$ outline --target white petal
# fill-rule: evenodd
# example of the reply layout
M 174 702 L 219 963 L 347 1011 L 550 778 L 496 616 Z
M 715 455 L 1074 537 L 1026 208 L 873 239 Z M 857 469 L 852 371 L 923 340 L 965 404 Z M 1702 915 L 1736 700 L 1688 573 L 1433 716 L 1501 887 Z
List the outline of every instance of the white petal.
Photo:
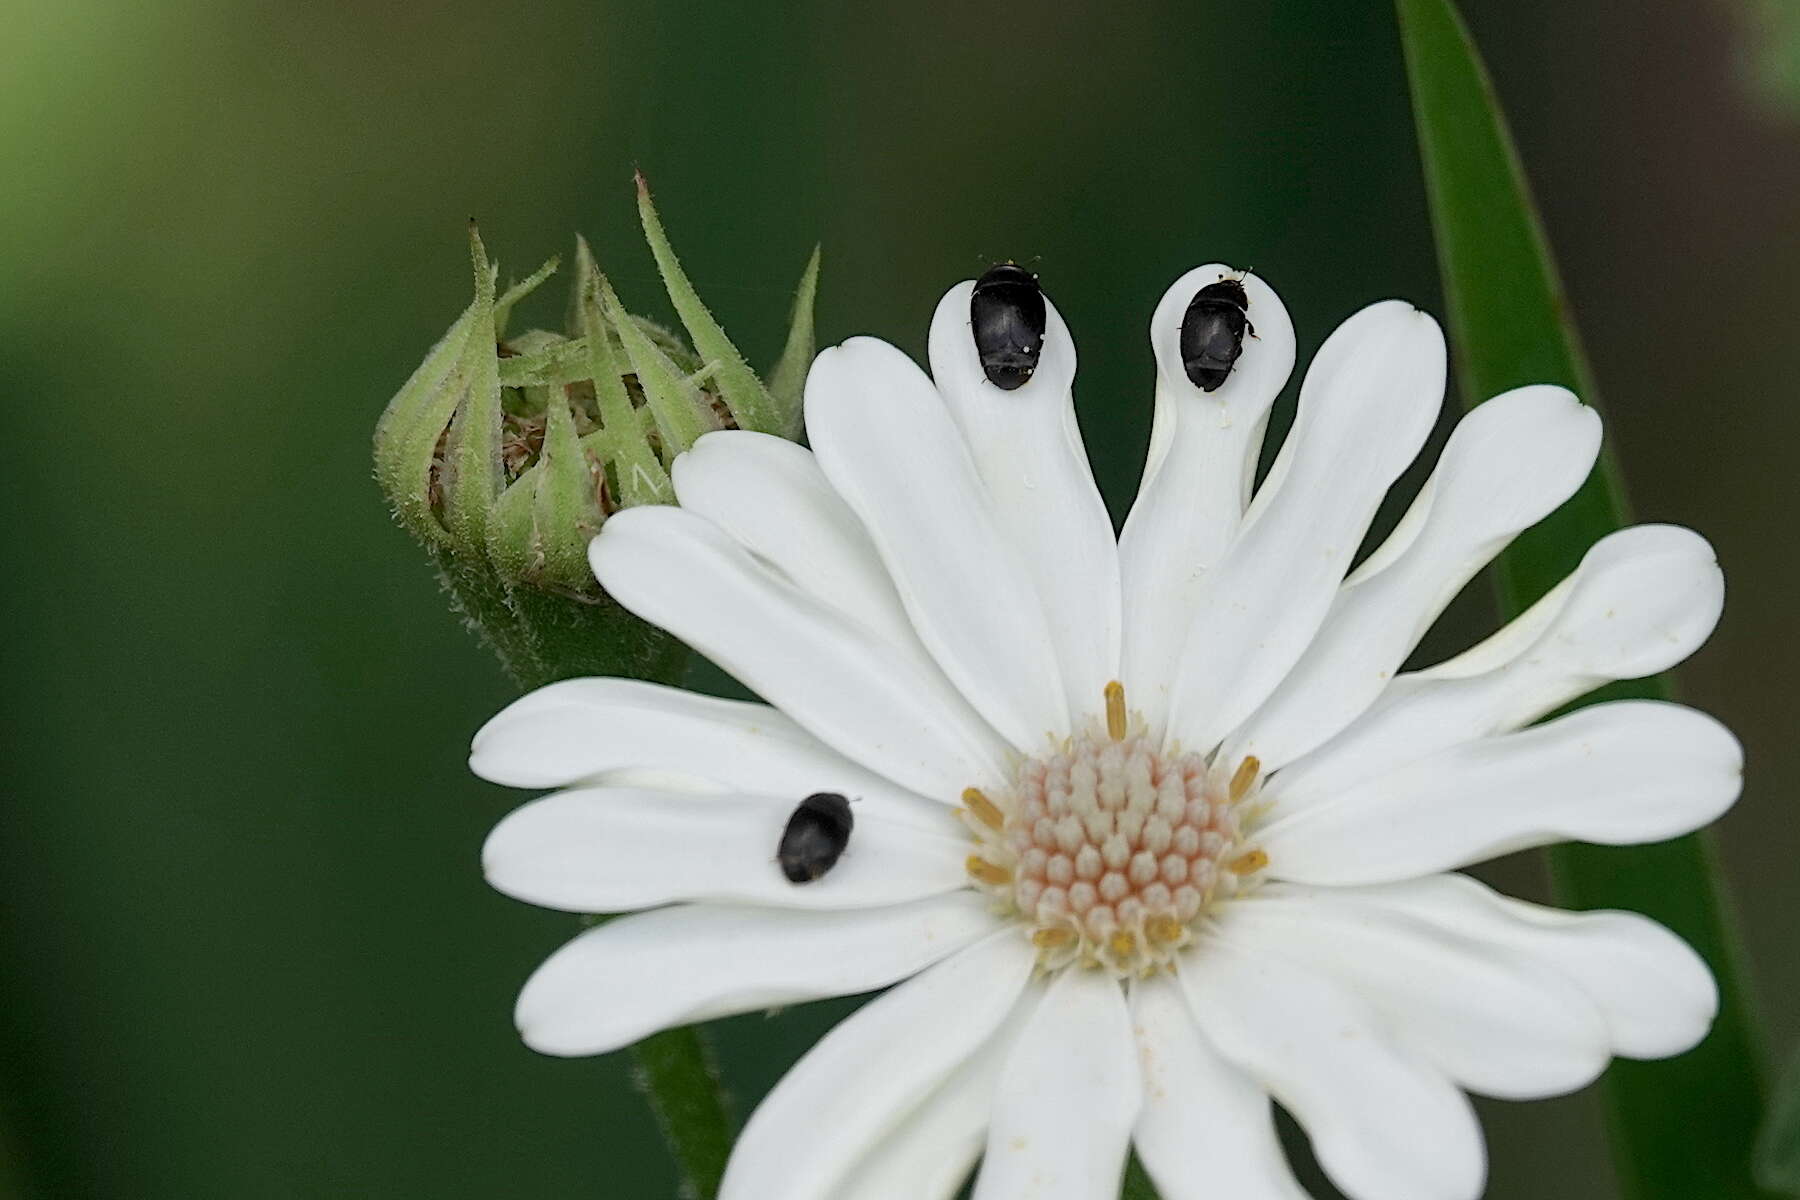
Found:
M 1199 288 L 1239 273 L 1216 262 L 1187 272 L 1163 295 L 1150 324 L 1150 340 L 1157 364 L 1155 422 L 1139 492 L 1120 537 L 1119 548 L 1126 611 L 1122 674 L 1129 702 L 1159 716 L 1167 711 L 1169 684 L 1196 607 L 1201 579 L 1215 565 L 1236 533 L 1253 478 L 1270 408 L 1292 370 L 1296 348 L 1292 324 L 1278 296 L 1256 275 L 1241 276 L 1256 337 L 1244 339 L 1242 354 L 1224 383 L 1209 394 L 1188 380 L 1179 351 L 1180 327 L 1187 308 Z
M 942 1085 L 914 1109 L 894 1131 L 871 1150 L 846 1179 L 840 1194 L 848 1200 L 947 1200 L 960 1194 L 984 1147 L 994 1094 L 1011 1038 L 998 1035 L 987 1042 Z M 1022 1010 L 1036 997 L 1030 992 L 1007 1022 L 1023 1016 Z
M 1200 1033 L 1178 983 L 1166 975 L 1135 983 L 1131 1003 L 1145 1088 L 1144 1101 L 1132 1139 L 1137 1152 L 1162 1200 L 1307 1200 L 1289 1166 L 1276 1135 L 1268 1093 L 1220 1056 Z
M 857 519 L 831 487 L 810 451 L 783 438 L 740 429 L 707 433 L 673 463 L 671 474 L 681 506 L 710 519 L 752 552 L 780 569 L 796 586 L 868 626 L 874 632 L 901 646 L 918 642 L 883 565 Z
M 930 361 L 935 384 L 966 442 L 1000 528 L 1031 573 L 1055 643 L 1071 713 L 1078 718 L 1098 708 L 1105 684 L 1118 676 L 1121 601 L 1117 547 L 1110 518 L 1095 484 L 1076 420 L 1072 394 L 1077 359 L 1071 334 L 1056 308 L 1046 299 L 1046 330 L 1038 367 L 1031 379 L 1010 392 L 992 385 L 983 374 L 970 331 L 971 280 L 951 288 L 938 305 L 930 333 Z
M 1476 1200 L 1485 1178 L 1485 1154 L 1477 1122 L 1465 1096 L 1419 1053 L 1392 1039 L 1367 1003 L 1328 976 L 1212 932 L 1205 935 L 1178 975 L 1200 1028 L 1221 1054 L 1274 1096 L 1306 1129 L 1315 1155 L 1330 1178 L 1351 1200 Z
M 1299 891 L 1277 884 L 1232 907 L 1227 919 L 1233 937 L 1326 972 L 1371 1003 L 1385 1017 L 1395 1037 L 1419 1050 L 1459 1085 L 1477 1093 L 1508 1099 L 1527 1099 L 1568 1093 L 1595 1080 L 1610 1060 L 1610 1035 L 1595 1004 L 1571 981 L 1523 953 L 1416 915 L 1358 902 L 1358 888 L 1336 888 Z
M 1274 690 L 1313 639 L 1386 490 L 1418 452 L 1435 420 L 1443 395 L 1445 353 L 1442 335 L 1434 320 L 1401 301 L 1388 301 L 1368 307 L 1346 321 L 1320 348 L 1302 386 L 1299 410 L 1283 456 L 1256 496 L 1230 549 L 1204 579 L 1171 695 L 1169 737 L 1191 752 L 1209 752 Z
M 570 1056 L 604 1053 L 632 1043 L 659 1030 L 738 1013 L 872 990 L 911 975 L 992 931 L 997 923 L 982 898 L 965 891 L 885 908 L 820 912 L 700 904 L 675 906 L 618 918 L 581 934 L 549 957 L 528 980 L 516 1004 L 515 1021 L 527 1045 L 546 1054 Z
M 840 753 L 906 786 L 929 795 L 959 795 L 964 787 L 1003 780 L 1004 748 L 941 676 L 793 585 L 704 518 L 674 507 L 646 506 L 614 514 L 591 545 L 590 556 L 599 582 L 626 608 L 687 642 Z
M 1648 701 L 1620 701 L 1589 707 L 1541 726 L 1455 747 L 1347 788 L 1332 799 L 1275 819 L 1259 836 L 1275 877 L 1301 882 L 1337 885 L 1388 882 L 1444 871 L 1521 849 L 1567 840 L 1617 845 L 1657 841 L 1687 833 L 1710 822 L 1731 806 L 1741 788 L 1742 748 L 1727 729 L 1709 716 L 1678 705 Z
M 1336 735 L 1370 705 L 1446 606 L 1478 572 L 1520 532 L 1539 521 L 1570 497 L 1590 472 L 1601 445 L 1601 423 L 1597 413 L 1562 388 L 1536 385 L 1496 396 L 1463 418 L 1447 443 L 1437 469 L 1391 537 L 1351 577 L 1338 594 L 1312 645 L 1271 697 L 1228 742 L 1226 762 L 1256 755 L 1266 771 L 1276 769 Z
M 806 382 L 806 424 L 820 467 L 868 532 L 890 574 L 919 637 L 968 702 L 1020 750 L 1037 753 L 1047 734 L 1066 734 L 1069 722 L 1053 639 L 1030 572 L 1006 536 L 961 435 L 931 381 L 899 350 L 874 338 L 854 338 L 817 356 Z
M 1678 663 L 1704 642 L 1717 621 L 1723 602 L 1723 580 L 1710 546 L 1694 532 L 1674 526 L 1643 525 L 1613 533 L 1592 547 L 1573 574 L 1532 608 L 1477 647 L 1435 668 L 1399 677 L 1371 708 L 1336 738 L 1274 775 L 1263 795 L 1283 814 L 1331 799 L 1348 786 L 1465 741 L 1519 728 L 1604 683 L 1654 674 Z
M 1026 985 L 1035 962 L 1032 947 L 1017 929 L 1003 929 L 889 991 L 841 1023 L 801 1059 L 758 1107 L 735 1145 L 721 1191 L 721 1200 L 826 1200 L 847 1194 L 840 1182 L 861 1158 L 876 1148 L 986 1043 L 992 1041 Z
M 967 884 L 962 862 L 968 839 L 956 837 L 956 821 L 944 812 L 942 832 L 933 834 L 885 819 L 877 807 L 856 804 L 851 841 L 834 867 L 825 876 L 800 886 L 788 881 L 776 863 L 776 849 L 798 799 L 792 796 L 672 792 L 620 787 L 597 787 L 562 792 L 525 804 L 498 823 L 483 848 L 483 869 L 490 884 L 508 895 L 534 904 L 581 913 L 615 913 L 684 900 L 733 901 L 766 906 L 827 909 L 876 907 L 955 890 Z
M 1597 1007 L 1605 1022 L 1614 1054 L 1637 1058 L 1662 1058 L 1688 1050 L 1704 1037 L 1718 1011 L 1718 990 L 1704 961 L 1686 943 L 1659 924 L 1635 913 L 1618 911 L 1566 912 L 1504 897 L 1465 875 L 1437 875 L 1400 883 L 1350 889 L 1304 889 L 1282 884 L 1281 891 L 1307 891 L 1323 903 L 1350 905 L 1399 914 L 1508 951 L 1542 971 L 1572 980 Z
M 1132 1129 L 1142 1102 L 1142 1088 L 1130 1017 L 1120 985 L 1100 971 L 1066 970 L 1052 980 L 1046 994 L 1018 1036 L 1001 1075 L 984 1159 L 973 1200 L 1112 1200 L 1118 1193 Z
M 486 724 L 474 739 L 470 763 L 474 773 L 493 782 L 520 788 L 552 788 L 587 782 L 622 782 L 657 776 L 700 790 L 737 791 L 800 798 L 818 791 L 839 792 L 882 812 L 884 818 L 930 831 L 942 830 L 942 806 L 954 797 L 921 797 L 842 757 L 768 705 L 713 698 L 662 685 L 626 679 L 592 678 L 555 682 L 515 701 Z

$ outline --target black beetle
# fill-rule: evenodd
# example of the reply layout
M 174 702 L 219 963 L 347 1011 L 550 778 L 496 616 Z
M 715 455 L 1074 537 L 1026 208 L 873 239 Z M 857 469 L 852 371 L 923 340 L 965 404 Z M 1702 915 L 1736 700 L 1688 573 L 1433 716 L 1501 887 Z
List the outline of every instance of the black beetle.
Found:
M 978 357 L 987 379 L 998 388 L 1009 391 L 1017 389 L 1030 379 L 1037 367 L 1046 325 L 1046 306 L 1036 277 L 1015 264 L 1007 263 L 992 267 L 976 282 L 971 299 L 971 326 Z
M 1242 351 L 1243 339 L 1247 331 L 1254 338 L 1254 328 L 1247 319 L 1248 298 L 1240 279 L 1225 278 L 1199 289 L 1188 306 L 1181 325 L 1179 347 L 1185 371 L 1190 381 L 1207 393 L 1215 390 L 1225 382 Z
M 786 878 L 792 883 L 802 884 L 816 880 L 831 870 L 847 846 L 854 822 L 849 802 L 842 794 L 821 792 L 809 795 L 796 808 L 786 824 L 778 846 L 777 859 Z

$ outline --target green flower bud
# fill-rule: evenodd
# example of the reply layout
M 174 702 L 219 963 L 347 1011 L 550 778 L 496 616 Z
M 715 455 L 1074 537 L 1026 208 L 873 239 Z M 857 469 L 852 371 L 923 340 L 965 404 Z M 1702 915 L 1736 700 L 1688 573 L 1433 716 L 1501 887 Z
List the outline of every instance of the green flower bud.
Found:
M 509 333 L 514 309 L 558 269 L 555 259 L 504 291 L 473 224 L 470 233 L 475 299 L 393 398 L 375 427 L 375 474 L 399 522 L 431 553 L 455 605 L 492 645 L 513 676 L 528 686 L 583 673 L 662 675 L 686 652 L 677 643 L 627 614 L 602 592 L 588 568 L 586 548 L 610 514 L 631 505 L 675 502 L 668 465 L 705 432 L 736 426 L 797 437 L 802 386 L 813 352 L 813 306 L 818 266 L 816 248 L 801 280 L 786 347 L 766 386 L 705 307 L 682 270 L 639 175 L 639 211 L 665 286 L 693 345 L 655 323 L 627 312 L 581 238 L 577 241 L 566 333 L 535 329 Z

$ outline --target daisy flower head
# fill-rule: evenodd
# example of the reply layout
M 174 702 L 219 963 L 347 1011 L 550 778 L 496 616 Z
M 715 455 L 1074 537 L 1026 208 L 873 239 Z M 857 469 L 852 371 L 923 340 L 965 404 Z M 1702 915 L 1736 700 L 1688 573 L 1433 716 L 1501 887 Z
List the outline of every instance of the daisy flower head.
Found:
M 977 1199 L 1112 1197 L 1133 1146 L 1165 1200 L 1301 1197 L 1273 1130 L 1272 1100 L 1304 1126 L 1324 1171 L 1355 1200 L 1467 1200 L 1483 1190 L 1483 1141 L 1466 1093 L 1528 1099 L 1582 1088 L 1615 1056 L 1668 1057 L 1703 1038 L 1718 1001 L 1699 956 L 1657 923 L 1628 912 L 1565 913 L 1500 896 L 1457 869 L 1511 851 L 1570 839 L 1616 845 L 1665 839 L 1710 823 L 1740 791 L 1740 746 L 1714 719 L 1675 704 L 1622 700 L 1535 722 L 1604 682 L 1661 672 L 1696 649 L 1718 620 L 1723 582 L 1708 543 L 1680 527 L 1641 525 L 1607 537 L 1537 606 L 1463 654 L 1423 671 L 1399 669 L 1445 606 L 1513 537 L 1568 499 L 1593 467 L 1600 419 L 1563 388 L 1528 386 L 1491 399 L 1460 420 L 1425 486 L 1388 539 L 1351 569 L 1383 496 L 1427 440 L 1444 398 L 1446 347 L 1435 321 L 1398 300 L 1363 308 L 1325 340 L 1304 375 L 1294 424 L 1261 485 L 1254 480 L 1268 414 L 1295 363 L 1294 331 L 1279 297 L 1257 276 L 1210 263 L 1179 278 L 1154 311 L 1155 423 L 1139 494 L 1116 538 L 1074 421 L 1075 344 L 1046 300 L 1039 345 L 991 379 L 971 324 L 972 282 L 950 289 L 930 326 L 930 376 L 887 342 L 859 337 L 819 354 L 805 388 L 807 448 L 751 431 L 711 432 L 673 464 L 679 506 L 617 513 L 590 547 L 594 572 L 612 597 L 722 666 L 767 703 L 735 703 L 625 679 L 573 679 L 526 695 L 477 734 L 471 764 L 490 781 L 555 791 L 504 818 L 483 853 L 488 879 L 507 895 L 570 912 L 628 912 L 558 949 L 526 983 L 515 1016 L 528 1045 L 559 1056 L 604 1053 L 671 1026 L 819 998 L 888 989 L 821 1040 L 762 1102 L 738 1140 L 722 1191 L 725 1200 L 894 1200 L 953 1196 L 979 1161 Z M 853 817 L 834 865 L 797 884 L 776 858 L 802 800 L 842 795 Z M 1231 361 L 1231 313 L 1195 301 L 1223 281 L 1239 285 L 1242 352 Z

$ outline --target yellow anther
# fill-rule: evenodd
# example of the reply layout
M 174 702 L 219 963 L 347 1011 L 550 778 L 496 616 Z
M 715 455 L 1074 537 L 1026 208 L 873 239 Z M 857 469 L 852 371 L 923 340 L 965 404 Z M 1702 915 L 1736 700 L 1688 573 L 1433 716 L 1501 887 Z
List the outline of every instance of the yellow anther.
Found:
M 1108 734 L 1111 740 L 1122 741 L 1127 734 L 1127 717 L 1123 686 L 1119 681 L 1115 680 L 1105 684 L 1104 693 Z
M 962 794 L 962 801 L 979 821 L 996 831 L 1001 830 L 1004 824 L 1004 817 L 1000 810 L 990 801 L 980 789 L 969 787 Z
M 1259 848 L 1247 852 L 1232 860 L 1227 866 L 1228 871 L 1241 876 L 1252 874 L 1266 867 L 1270 861 L 1267 853 Z
M 970 855 L 966 861 L 966 870 L 970 876 L 981 882 L 998 886 L 1011 882 L 1011 872 L 1006 868 L 992 863 L 977 855 Z
M 1177 942 L 1181 939 L 1183 927 L 1178 919 L 1165 913 L 1152 916 L 1145 921 L 1145 932 L 1150 939 L 1156 942 L 1168 944 Z
M 1230 781 L 1228 795 L 1231 803 L 1237 803 L 1247 794 L 1260 772 L 1260 760 L 1255 756 L 1247 756 L 1241 762 Z
M 1050 927 L 1035 930 L 1031 936 L 1031 941 L 1043 950 L 1056 949 L 1067 945 L 1075 939 L 1075 932 L 1065 927 Z
M 1111 935 L 1108 940 L 1109 948 L 1116 957 L 1127 958 L 1133 955 L 1137 948 L 1137 940 L 1135 935 L 1127 930 L 1118 930 Z

